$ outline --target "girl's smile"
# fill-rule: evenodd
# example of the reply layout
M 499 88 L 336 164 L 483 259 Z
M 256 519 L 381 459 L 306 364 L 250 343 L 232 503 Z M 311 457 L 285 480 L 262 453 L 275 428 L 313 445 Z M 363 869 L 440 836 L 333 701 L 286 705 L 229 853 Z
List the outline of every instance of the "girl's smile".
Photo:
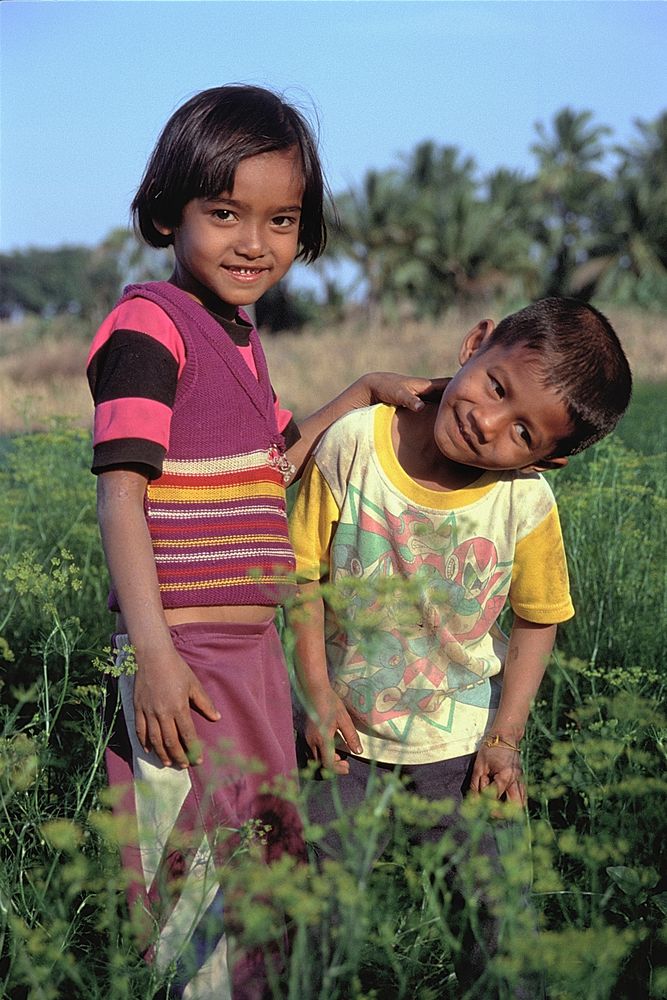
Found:
M 165 235 L 173 231 L 176 262 L 172 281 L 198 301 L 220 313 L 232 317 L 239 306 L 253 303 L 286 274 L 298 251 L 301 213 L 304 185 L 300 156 L 295 148 L 283 151 L 261 154 L 241 160 L 236 170 L 233 190 L 210 199 L 196 198 L 186 203 L 179 225 L 172 230 L 154 223 Z
M 241 280 L 250 280 L 262 274 L 267 269 L 263 268 L 248 268 L 229 266 L 226 268 L 231 275 L 237 276 Z

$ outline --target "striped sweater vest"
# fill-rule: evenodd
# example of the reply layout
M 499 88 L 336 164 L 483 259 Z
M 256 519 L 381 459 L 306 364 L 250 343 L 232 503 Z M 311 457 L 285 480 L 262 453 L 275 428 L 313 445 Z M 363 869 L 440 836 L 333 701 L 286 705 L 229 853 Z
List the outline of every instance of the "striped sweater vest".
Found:
M 256 330 L 249 335 L 257 371 L 256 379 L 232 341 L 204 308 L 179 289 L 165 281 L 126 287 L 123 299 L 140 295 L 158 304 L 172 319 L 184 341 L 187 359 L 179 381 L 174 404 L 169 445 L 161 476 L 147 485 L 144 508 L 153 547 L 163 607 L 168 608 L 207 605 L 274 605 L 283 602 L 290 592 L 295 561 L 288 534 L 283 473 L 285 442 L 277 427 L 272 391 L 266 361 Z

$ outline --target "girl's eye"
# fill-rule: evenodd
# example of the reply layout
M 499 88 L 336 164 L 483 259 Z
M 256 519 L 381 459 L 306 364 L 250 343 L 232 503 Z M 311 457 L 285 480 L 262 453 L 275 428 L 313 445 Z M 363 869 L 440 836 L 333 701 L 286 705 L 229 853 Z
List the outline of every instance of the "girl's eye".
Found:
M 490 379 L 493 392 L 501 399 L 505 397 L 505 391 L 502 385 L 494 378 L 490 375 Z
M 279 228 L 289 228 L 295 225 L 297 221 L 295 217 L 284 215 L 286 216 L 277 216 L 272 219 L 272 224 Z
M 212 214 L 215 218 L 221 221 L 230 221 L 234 218 L 233 214 L 230 210 L 224 209 L 215 209 Z

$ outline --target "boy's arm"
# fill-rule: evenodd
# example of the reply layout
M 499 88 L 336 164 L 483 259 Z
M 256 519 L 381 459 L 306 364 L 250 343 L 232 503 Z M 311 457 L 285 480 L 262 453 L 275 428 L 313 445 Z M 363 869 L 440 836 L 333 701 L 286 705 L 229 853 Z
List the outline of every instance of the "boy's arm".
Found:
M 299 585 L 299 603 L 289 614 L 289 623 L 295 636 L 295 669 L 308 717 L 305 733 L 306 741 L 315 759 L 325 767 L 339 774 L 347 774 L 350 766 L 334 751 L 334 735 L 339 732 L 352 752 L 359 754 L 362 750 L 355 726 L 343 702 L 333 689 L 329 681 L 326 659 L 324 631 L 324 606 L 319 582 L 315 581 Z
M 143 510 L 143 500 L 147 479 L 139 473 L 127 470 L 113 470 L 98 475 L 98 519 L 108 567 L 138 666 L 134 686 L 135 725 L 139 742 L 146 751 L 152 749 L 165 765 L 189 766 L 188 750 L 195 753 L 196 737 L 189 704 L 213 722 L 219 719 L 219 714 L 189 667 L 174 648 L 161 603 L 152 546 Z
M 491 732 L 485 739 L 499 737 L 498 743 L 490 748 L 484 741 L 478 751 L 473 768 L 470 787 L 473 792 L 479 792 L 491 785 L 497 798 L 505 797 L 509 801 L 525 804 L 526 794 L 519 752 L 508 747 L 505 742 L 517 747 L 524 734 L 530 708 L 540 686 L 555 640 L 557 626 L 552 624 L 535 624 L 515 615 L 503 675 L 502 694 Z
M 418 376 L 408 376 L 383 372 L 375 372 L 364 375 L 332 400 L 298 424 L 302 437 L 285 453 L 296 469 L 293 479 L 299 478 L 312 449 L 324 432 L 334 421 L 352 410 L 380 402 L 407 407 L 413 410 L 420 410 L 425 405 L 418 395 L 446 385 L 447 379 L 429 379 Z

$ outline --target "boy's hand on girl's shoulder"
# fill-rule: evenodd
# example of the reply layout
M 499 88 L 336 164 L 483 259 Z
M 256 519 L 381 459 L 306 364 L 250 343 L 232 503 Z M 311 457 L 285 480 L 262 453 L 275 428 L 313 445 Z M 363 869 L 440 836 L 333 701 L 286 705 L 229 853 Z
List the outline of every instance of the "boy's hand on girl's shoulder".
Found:
M 524 806 L 526 802 L 526 793 L 520 756 L 516 751 L 501 746 L 489 747 L 482 745 L 477 753 L 471 777 L 470 790 L 473 794 L 479 794 L 487 788 L 491 789 L 497 798 Z
M 172 647 L 161 655 L 140 659 L 135 677 L 134 691 L 135 727 L 140 744 L 146 752 L 153 751 L 164 765 L 183 768 L 202 762 L 201 749 L 193 723 L 191 706 L 211 721 L 218 721 L 220 715 L 191 669 Z

